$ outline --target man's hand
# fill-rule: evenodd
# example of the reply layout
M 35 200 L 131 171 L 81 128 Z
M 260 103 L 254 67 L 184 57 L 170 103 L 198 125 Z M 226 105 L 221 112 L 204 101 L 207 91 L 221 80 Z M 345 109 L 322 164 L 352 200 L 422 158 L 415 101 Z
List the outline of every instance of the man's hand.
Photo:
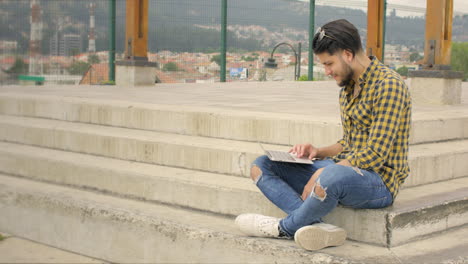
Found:
M 317 157 L 318 153 L 318 148 L 316 148 L 310 144 L 296 144 L 294 147 L 289 150 L 289 153 L 295 153 L 298 158 L 302 158 L 306 157 L 311 160 L 316 157 Z
M 325 168 L 320 168 L 315 172 L 309 181 L 305 186 L 303 190 L 303 192 L 301 198 L 305 201 L 310 195 L 317 179 L 324 169 Z

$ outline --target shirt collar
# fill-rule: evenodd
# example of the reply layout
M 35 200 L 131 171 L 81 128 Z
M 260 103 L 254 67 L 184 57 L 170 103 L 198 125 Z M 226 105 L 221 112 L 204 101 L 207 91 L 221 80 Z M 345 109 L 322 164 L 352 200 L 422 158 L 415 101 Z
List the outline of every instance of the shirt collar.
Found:
M 358 80 L 359 80 L 359 86 L 362 88 L 369 82 L 372 77 L 372 73 L 376 70 L 379 64 L 379 60 L 374 56 L 368 56 L 371 61 L 369 65 L 360 76 Z M 344 87 L 344 91 L 345 90 L 347 95 L 352 95 L 354 89 L 355 81 L 352 79 L 348 85 Z
M 374 56 L 370 56 L 369 58 L 371 61 L 370 65 L 369 65 L 366 69 L 360 76 L 358 80 L 359 80 L 359 85 L 363 85 L 368 82 L 376 68 L 379 63 L 379 60 Z

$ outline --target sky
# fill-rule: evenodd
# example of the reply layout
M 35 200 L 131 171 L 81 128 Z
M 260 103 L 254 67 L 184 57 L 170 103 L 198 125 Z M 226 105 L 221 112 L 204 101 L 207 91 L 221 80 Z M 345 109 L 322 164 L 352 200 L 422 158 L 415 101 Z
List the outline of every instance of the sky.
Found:
M 388 12 L 394 8 L 395 8 L 398 16 L 424 16 L 425 9 L 427 0 L 414 0 L 410 1 L 406 0 L 387 0 Z M 316 0 L 316 5 L 327 5 L 338 6 L 342 7 L 345 2 L 346 6 L 350 8 L 367 9 L 367 0 Z M 468 14 L 468 0 L 454 0 L 454 15 L 464 14 Z M 309 2 L 309 0 L 298 0 L 300 1 Z
M 410 1 L 406 0 L 387 0 L 387 4 L 393 5 L 391 4 L 399 5 L 412 6 L 416 7 L 425 8 L 427 0 L 414 0 Z M 468 1 L 464 0 L 454 0 L 454 12 L 458 12 L 468 14 Z M 407 14 L 411 15 L 411 13 L 407 12 L 399 11 L 397 9 L 397 15 L 402 16 L 406 16 Z M 424 14 L 419 14 L 415 13 L 418 15 L 422 15 Z M 398 12 L 402 13 L 398 15 Z

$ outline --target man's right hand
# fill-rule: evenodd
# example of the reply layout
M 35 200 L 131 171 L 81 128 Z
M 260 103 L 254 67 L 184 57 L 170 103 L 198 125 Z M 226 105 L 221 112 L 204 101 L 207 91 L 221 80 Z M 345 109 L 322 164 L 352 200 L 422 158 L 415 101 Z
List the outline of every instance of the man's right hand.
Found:
M 307 158 L 312 160 L 312 159 L 317 157 L 318 153 L 318 148 L 315 148 L 313 145 L 309 144 L 295 144 L 289 151 L 289 153 L 295 153 L 298 158 L 302 158 L 307 157 Z

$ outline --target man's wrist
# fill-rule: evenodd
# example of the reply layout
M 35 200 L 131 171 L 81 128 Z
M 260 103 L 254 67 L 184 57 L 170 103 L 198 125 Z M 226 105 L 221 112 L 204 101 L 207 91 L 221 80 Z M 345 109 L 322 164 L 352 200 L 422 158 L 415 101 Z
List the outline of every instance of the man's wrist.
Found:
M 321 158 L 323 158 L 321 154 L 321 148 L 316 148 L 317 152 L 315 158 L 323 159 Z

